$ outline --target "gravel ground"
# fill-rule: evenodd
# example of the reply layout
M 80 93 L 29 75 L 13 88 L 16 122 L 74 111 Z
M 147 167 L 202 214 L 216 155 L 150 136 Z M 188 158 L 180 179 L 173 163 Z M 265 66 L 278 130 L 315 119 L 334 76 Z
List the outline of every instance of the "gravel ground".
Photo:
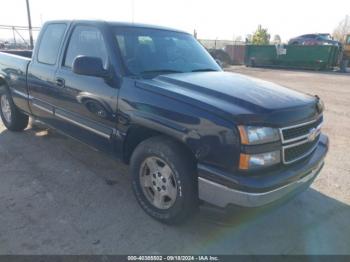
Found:
M 104 155 L 42 126 L 35 125 L 24 132 L 17 134 L 8 132 L 0 121 L 0 254 L 210 254 L 350 254 L 350 164 L 348 150 L 350 146 L 350 75 L 342 75 L 335 73 L 326 73 L 233 67 L 228 70 L 272 81 L 306 93 L 317 94 L 325 101 L 326 107 L 324 132 L 330 136 L 331 146 L 325 168 L 309 190 L 285 203 L 258 209 L 239 209 L 226 212 L 203 207 L 195 217 L 184 225 L 173 227 L 162 225 L 148 217 L 139 207 L 132 194 L 128 172 L 128 167 L 111 159 Z

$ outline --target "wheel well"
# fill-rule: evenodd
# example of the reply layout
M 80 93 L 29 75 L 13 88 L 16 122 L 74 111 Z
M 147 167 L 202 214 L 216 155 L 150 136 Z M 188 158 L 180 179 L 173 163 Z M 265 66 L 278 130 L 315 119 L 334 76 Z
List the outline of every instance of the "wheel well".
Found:
M 5 80 L 1 77 L 0 78 L 0 86 L 2 86 L 6 84 Z
M 0 78 L 0 94 L 4 92 L 5 92 L 5 91 L 7 87 L 6 82 L 1 76 Z
M 128 132 L 125 140 L 123 144 L 123 161 L 128 164 L 130 160 L 132 154 L 136 147 L 143 141 L 149 138 L 160 135 L 160 133 L 154 130 L 138 126 L 133 126 Z
M 137 126 L 135 126 L 129 130 L 123 146 L 123 161 L 128 164 L 133 153 L 137 146 L 142 142 L 152 137 L 159 136 L 166 137 L 175 141 L 181 145 L 184 149 L 188 156 L 190 158 L 195 162 L 196 162 L 196 158 L 194 154 L 190 148 L 185 144 L 181 143 L 177 140 L 169 136 L 155 130 L 143 127 Z

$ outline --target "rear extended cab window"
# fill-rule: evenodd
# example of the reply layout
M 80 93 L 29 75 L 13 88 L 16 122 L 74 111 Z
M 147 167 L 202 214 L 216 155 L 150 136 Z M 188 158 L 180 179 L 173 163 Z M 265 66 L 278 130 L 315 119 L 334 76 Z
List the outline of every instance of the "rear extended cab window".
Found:
M 55 65 L 56 62 L 58 57 L 60 46 L 63 40 L 64 34 L 66 30 L 67 25 L 62 23 L 57 23 L 53 24 L 50 24 L 46 27 L 41 40 L 38 52 L 38 56 L 37 58 L 38 62 L 50 65 Z

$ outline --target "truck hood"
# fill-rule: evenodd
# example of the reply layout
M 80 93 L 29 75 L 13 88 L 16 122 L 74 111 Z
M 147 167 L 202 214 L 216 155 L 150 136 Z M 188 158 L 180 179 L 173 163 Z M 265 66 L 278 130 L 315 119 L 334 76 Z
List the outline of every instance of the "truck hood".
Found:
M 273 125 L 284 125 L 288 123 L 303 121 L 314 117 L 319 113 L 317 109 L 317 99 L 312 96 L 306 95 L 278 85 L 269 82 L 235 73 L 221 72 L 198 72 L 194 73 L 186 73 L 162 75 L 150 80 L 141 80 L 138 84 L 150 86 L 154 91 L 165 92 L 166 94 L 199 106 L 215 113 L 225 114 L 225 118 L 229 118 L 238 122 L 250 122 L 267 123 Z

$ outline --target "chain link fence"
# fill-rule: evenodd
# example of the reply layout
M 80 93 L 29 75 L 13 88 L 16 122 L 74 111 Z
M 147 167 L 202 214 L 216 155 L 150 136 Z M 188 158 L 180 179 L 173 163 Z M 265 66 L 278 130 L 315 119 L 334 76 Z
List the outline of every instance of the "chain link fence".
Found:
M 15 49 L 26 50 L 30 49 L 29 32 L 29 31 L 28 27 L 24 26 L 1 25 L 0 25 L 0 49 L 4 49 L 11 50 Z M 32 29 L 34 41 L 36 40 L 40 30 L 40 27 L 33 27 Z

